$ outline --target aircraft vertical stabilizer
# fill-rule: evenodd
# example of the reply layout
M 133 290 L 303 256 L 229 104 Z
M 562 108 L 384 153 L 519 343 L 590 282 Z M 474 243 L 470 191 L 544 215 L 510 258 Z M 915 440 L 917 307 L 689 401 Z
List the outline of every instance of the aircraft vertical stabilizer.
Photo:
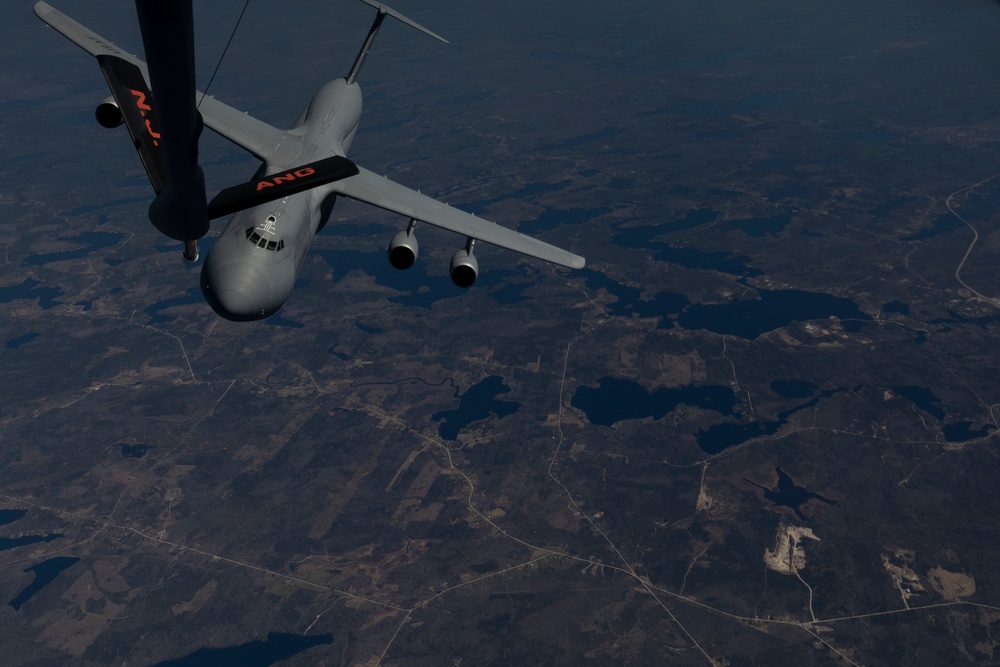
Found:
M 355 82 L 385 17 L 390 16 L 444 43 L 448 43 L 447 40 L 384 4 L 371 0 L 360 0 L 364 3 L 376 8 L 378 12 L 364 43 L 356 58 L 346 79 L 347 83 L 351 85 Z

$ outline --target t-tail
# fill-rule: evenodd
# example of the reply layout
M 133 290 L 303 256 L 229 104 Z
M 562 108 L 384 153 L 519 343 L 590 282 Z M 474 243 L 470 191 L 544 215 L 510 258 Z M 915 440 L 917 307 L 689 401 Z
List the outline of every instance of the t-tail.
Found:
M 444 43 L 448 43 L 447 40 L 384 4 L 371 0 L 360 0 L 377 9 L 377 15 L 369 31 L 365 41 L 354 62 L 346 80 L 349 85 L 355 82 L 366 59 L 377 34 L 385 17 L 390 16 Z

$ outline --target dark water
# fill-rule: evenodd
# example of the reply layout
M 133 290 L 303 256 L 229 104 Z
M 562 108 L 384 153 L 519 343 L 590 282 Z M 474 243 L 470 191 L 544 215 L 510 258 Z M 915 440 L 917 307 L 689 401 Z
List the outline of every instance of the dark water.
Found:
M 511 282 L 497 289 L 489 290 L 488 293 L 498 304 L 509 305 L 515 304 L 530 299 L 522 293 L 527 289 L 531 287 L 535 283 L 527 283 Z
M 0 509 L 0 526 L 12 523 L 22 518 L 26 515 L 27 511 L 19 509 Z
M 753 277 L 762 275 L 762 271 L 749 266 L 753 258 L 723 251 L 705 252 L 687 247 L 675 247 L 658 238 L 706 225 L 717 220 L 721 213 L 714 209 L 703 208 L 688 211 L 684 219 L 663 224 L 635 227 L 617 228 L 614 238 L 614 244 L 651 253 L 654 260 L 673 263 L 692 269 L 710 270 L 742 277 Z M 748 223 L 752 231 L 756 231 L 752 223 Z
M 818 404 L 821 399 L 829 397 L 843 390 L 834 389 L 823 392 L 806 403 L 777 414 L 777 420 L 764 422 L 754 421 L 746 423 L 737 423 L 727 422 L 714 425 L 704 430 L 699 430 L 696 434 L 696 439 L 700 447 L 706 454 L 715 455 L 730 447 L 738 445 L 758 437 L 772 435 L 787 423 L 788 418 L 799 411 L 813 407 Z
M 882 312 L 887 314 L 892 313 L 897 313 L 905 316 L 909 316 L 909 307 L 906 303 L 896 300 L 886 303 L 881 306 Z
M 468 291 L 455 286 L 447 274 L 447 259 L 440 268 L 444 273 L 432 276 L 428 271 L 429 262 L 420 259 L 408 270 L 397 270 L 390 265 L 384 251 L 365 252 L 332 248 L 317 248 L 310 252 L 323 259 L 332 271 L 332 282 L 337 283 L 352 270 L 361 270 L 374 279 L 377 285 L 388 287 L 401 293 L 387 298 L 390 302 L 405 306 L 429 309 L 437 302 L 443 299 L 461 297 Z M 511 270 L 491 269 L 481 257 L 480 273 L 474 289 L 487 291 L 502 304 L 504 299 L 517 299 L 521 291 L 531 284 L 525 285 L 520 290 L 500 284 L 512 277 L 523 277 L 523 273 Z
M 804 380 L 798 379 L 792 379 L 784 380 L 776 379 L 770 383 L 770 389 L 783 398 L 805 398 L 813 395 L 815 391 L 818 387 L 814 384 Z
M 774 506 L 785 506 L 791 508 L 800 519 L 808 521 L 799 508 L 811 499 L 816 499 L 834 507 L 838 503 L 834 501 L 795 485 L 791 477 L 779 467 L 774 468 L 778 478 L 778 485 L 773 489 L 769 489 L 743 477 L 744 481 L 762 490 L 764 498 L 772 502 Z
M 152 667 L 268 667 L 297 655 L 313 647 L 332 644 L 333 640 L 332 634 L 306 636 L 287 633 L 269 632 L 265 641 L 253 641 L 234 646 L 221 648 L 202 648 L 184 657 L 157 663 Z M 334 664 L 319 660 L 318 655 L 315 664 Z M 329 659 L 330 655 L 323 658 Z
M 892 391 L 917 405 L 917 407 L 938 419 L 943 421 L 945 417 L 945 412 L 940 405 L 940 399 L 928 388 L 916 386 L 899 386 L 897 387 L 890 387 Z
M 965 227 L 964 223 L 953 215 L 949 213 L 937 217 L 931 227 L 901 238 L 899 240 L 905 242 L 914 241 L 923 241 L 940 235 L 944 235 Z
M 682 294 L 670 292 L 660 292 L 651 299 L 645 300 L 641 299 L 641 289 L 615 282 L 602 273 L 589 269 L 583 269 L 573 273 L 583 278 L 590 289 L 604 289 L 617 298 L 616 302 L 608 305 L 607 309 L 614 315 L 627 317 L 634 313 L 644 317 L 655 317 L 668 318 L 678 314 L 690 305 L 690 301 Z M 664 329 L 672 326 L 671 322 L 664 322 L 660 324 Z
M 371 335 L 384 333 L 385 329 L 380 327 L 375 326 L 371 326 L 365 325 L 360 322 L 355 322 L 355 326 L 363 332 Z
M 460 431 L 473 422 L 485 419 L 492 413 L 501 419 L 517 412 L 521 404 L 517 402 L 497 400 L 496 396 L 512 391 L 504 384 L 501 377 L 493 375 L 470 387 L 461 395 L 458 409 L 439 412 L 432 415 L 430 420 L 443 422 L 439 427 L 439 435 L 446 440 L 456 440 Z M 455 395 L 458 396 L 458 388 Z
M 869 322 L 871 318 L 860 310 L 853 301 L 828 294 L 795 290 L 758 290 L 759 299 L 736 301 L 725 304 L 694 304 L 679 314 L 678 323 L 685 329 L 703 329 L 722 334 L 727 334 L 753 340 L 764 333 L 786 326 L 792 322 L 824 319 L 834 317 L 844 320 L 853 319 Z
M 762 271 L 748 265 L 754 260 L 750 257 L 737 255 L 727 252 L 703 252 L 691 248 L 666 246 L 653 252 L 653 259 L 660 261 L 673 263 L 692 269 L 711 270 L 741 277 L 754 277 L 762 275 Z
M 774 236 L 783 231 L 791 221 L 793 213 L 786 213 L 767 217 L 732 220 L 728 224 L 742 231 L 749 236 L 756 237 L 761 237 L 769 235 Z
M 409 270 L 398 270 L 389 265 L 385 252 L 364 252 L 353 250 L 327 249 L 316 249 L 311 252 L 325 261 L 332 271 L 332 280 L 335 284 L 353 270 L 361 270 L 368 275 L 373 277 L 377 285 L 389 287 L 401 293 L 388 299 L 400 305 L 429 309 L 436 302 L 442 299 L 459 296 L 464 292 L 453 285 L 448 275 L 430 276 L 427 271 L 427 262 L 419 259 Z M 489 272 L 483 272 L 477 282 L 477 289 L 484 280 L 488 281 Z
M 641 289 L 617 283 L 602 273 L 589 269 L 574 272 L 586 281 L 587 286 L 592 289 L 605 289 L 618 300 L 606 307 L 612 314 L 625 317 L 635 314 L 645 317 L 661 317 L 660 328 L 668 329 L 678 325 L 688 330 L 699 329 L 750 339 L 798 321 L 818 320 L 837 317 L 845 328 L 858 328 L 872 319 L 860 310 L 853 301 L 828 294 L 795 290 L 757 290 L 759 298 L 732 302 L 725 304 L 692 304 L 682 293 L 660 292 L 650 299 L 641 299 Z
M 130 458 L 142 458 L 153 446 L 143 443 L 132 445 L 121 443 L 118 446 L 123 457 Z
M 710 208 L 690 209 L 682 220 L 664 221 L 658 221 L 657 224 L 637 227 L 619 227 L 616 231 L 614 238 L 616 245 L 639 249 L 644 249 L 656 241 L 652 240 L 660 236 L 673 234 L 677 232 L 693 229 L 715 221 L 722 215 L 720 211 Z
M 715 455 L 729 448 L 759 437 L 773 435 L 784 425 L 785 419 L 765 422 L 754 421 L 746 423 L 734 423 L 728 422 L 714 425 L 705 430 L 699 430 L 696 434 L 696 439 L 700 447 L 706 454 Z
M 272 326 L 276 326 L 294 329 L 301 329 L 305 327 L 305 324 L 299 321 L 293 320 L 284 316 L 280 310 L 279 312 L 266 319 L 265 324 Z
M 200 287 L 197 285 L 188 289 L 184 295 L 160 301 L 145 308 L 144 310 L 150 317 L 150 323 L 154 324 L 168 322 L 175 320 L 177 316 L 159 314 L 163 311 L 176 306 L 188 305 L 204 303 L 204 299 Z
M 670 388 L 665 387 L 649 392 L 640 385 L 630 380 L 619 378 L 605 377 L 598 380 L 598 389 L 580 385 L 571 400 L 571 405 L 583 411 L 592 424 L 609 427 L 619 421 L 646 418 L 661 419 L 681 404 L 714 411 L 724 415 L 731 415 L 736 404 L 735 394 L 729 387 L 711 385 Z
M 63 239 L 74 243 L 84 244 L 82 248 L 71 250 L 48 253 L 40 253 L 27 256 L 22 262 L 23 265 L 35 266 L 53 262 L 84 257 L 97 250 L 116 245 L 124 238 L 125 234 L 118 232 L 109 232 L 87 231 L 75 237 Z
M 16 349 L 34 340 L 39 334 L 36 332 L 31 332 L 21 336 L 10 339 L 4 343 L 4 347 L 10 349 Z
M 58 304 L 53 300 L 62 296 L 64 291 L 57 287 L 36 287 L 41 283 L 33 278 L 27 278 L 19 285 L 0 287 L 0 303 L 8 303 L 19 299 L 32 300 L 38 299 L 40 307 L 44 310 L 50 309 Z
M 347 361 L 352 358 L 347 354 L 335 351 L 335 346 L 331 346 L 328 350 L 328 353 L 334 355 L 339 359 L 343 361 Z
M 48 535 L 27 535 L 14 538 L 0 538 L 0 551 L 11 549 L 22 546 L 39 543 L 46 543 L 63 537 L 63 534 L 50 534 Z
M 972 430 L 972 422 L 965 421 L 950 425 L 945 425 L 941 428 L 947 442 L 962 442 L 987 436 L 991 431 L 996 430 L 994 426 L 987 424 L 976 430 Z
M 22 572 L 31 572 L 35 574 L 34 580 L 8 603 L 16 612 L 33 596 L 56 578 L 59 574 L 73 565 L 81 559 L 73 557 L 55 557 L 31 567 L 27 568 Z

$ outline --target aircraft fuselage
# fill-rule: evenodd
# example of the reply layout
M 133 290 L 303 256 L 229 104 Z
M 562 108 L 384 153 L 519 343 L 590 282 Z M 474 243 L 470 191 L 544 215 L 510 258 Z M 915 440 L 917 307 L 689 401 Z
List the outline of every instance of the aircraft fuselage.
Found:
M 234 215 L 209 252 L 202 268 L 200 284 L 206 300 L 218 315 L 233 321 L 248 321 L 266 318 L 275 313 L 289 296 L 313 238 L 329 219 L 336 197 L 329 186 L 320 187 L 257 206 Z M 278 150 L 261 167 L 257 176 L 270 175 L 271 179 L 295 179 L 298 166 L 335 155 L 346 157 L 357 131 L 362 109 L 362 97 L 359 85 L 340 78 L 327 84 L 316 93 Z M 259 178 L 258 187 L 268 187 L 268 178 Z

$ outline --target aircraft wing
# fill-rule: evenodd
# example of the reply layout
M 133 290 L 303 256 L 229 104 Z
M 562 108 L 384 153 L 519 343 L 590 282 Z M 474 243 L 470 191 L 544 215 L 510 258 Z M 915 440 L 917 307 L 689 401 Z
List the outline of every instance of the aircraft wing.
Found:
M 286 133 L 224 103 L 198 92 L 199 110 L 202 114 L 205 125 L 214 131 L 263 160 L 280 151 L 287 138 Z M 34 7 L 34 12 L 43 21 L 93 56 L 114 56 L 139 67 L 147 83 L 149 79 L 146 63 L 120 49 L 114 44 L 75 21 L 43 1 L 38 1 Z
M 262 160 L 266 160 L 281 150 L 288 136 L 285 132 L 253 117 L 211 97 L 198 93 L 200 99 L 199 110 L 202 114 L 205 125 L 215 132 L 251 153 Z M 296 149 L 290 157 L 294 157 Z
M 360 167 L 359 174 L 330 184 L 330 190 L 344 196 L 472 238 L 562 266 L 576 269 L 583 268 L 585 264 L 584 258 L 567 251 L 449 206 Z

